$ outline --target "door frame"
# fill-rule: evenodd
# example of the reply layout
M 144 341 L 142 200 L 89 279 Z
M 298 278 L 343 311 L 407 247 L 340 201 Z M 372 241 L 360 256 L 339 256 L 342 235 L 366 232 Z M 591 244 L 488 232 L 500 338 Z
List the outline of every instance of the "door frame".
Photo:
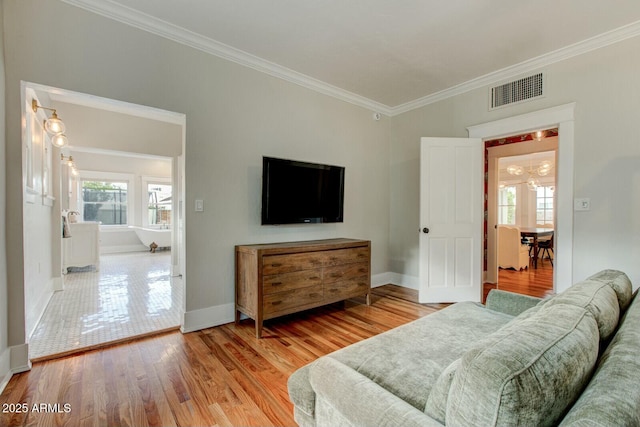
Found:
M 557 231 L 554 235 L 554 257 L 557 261 L 553 273 L 554 291 L 559 292 L 570 287 L 573 282 L 573 209 L 574 187 L 574 120 L 576 103 L 570 103 L 533 112 L 467 127 L 469 137 L 492 139 L 554 127 L 558 126 L 558 173 L 556 186 L 557 190 Z

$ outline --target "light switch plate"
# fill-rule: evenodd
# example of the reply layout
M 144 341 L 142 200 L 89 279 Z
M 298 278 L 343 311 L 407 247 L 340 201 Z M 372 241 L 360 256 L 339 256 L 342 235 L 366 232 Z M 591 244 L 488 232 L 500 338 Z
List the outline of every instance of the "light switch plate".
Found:
M 195 211 L 198 212 L 203 212 L 204 210 L 204 205 L 203 200 L 199 199 L 198 199 L 196 200 L 195 201 Z
M 574 199 L 574 210 L 577 211 L 589 211 L 590 209 L 590 199 L 588 198 L 578 198 Z

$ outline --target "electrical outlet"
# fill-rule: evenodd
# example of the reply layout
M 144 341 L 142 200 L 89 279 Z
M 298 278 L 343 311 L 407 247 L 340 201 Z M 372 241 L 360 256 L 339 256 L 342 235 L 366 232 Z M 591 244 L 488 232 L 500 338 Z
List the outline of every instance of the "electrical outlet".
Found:
M 590 199 L 588 198 L 578 198 L 574 199 L 574 210 L 577 211 L 589 211 L 590 209 Z

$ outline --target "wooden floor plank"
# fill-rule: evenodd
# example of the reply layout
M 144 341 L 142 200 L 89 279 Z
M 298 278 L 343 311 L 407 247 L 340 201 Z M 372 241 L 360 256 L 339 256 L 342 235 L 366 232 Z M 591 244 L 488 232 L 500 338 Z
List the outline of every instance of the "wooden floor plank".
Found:
M 288 396 L 287 381 L 293 371 L 323 355 L 434 312 L 443 306 L 417 304 L 417 292 L 390 285 L 376 289 L 370 306 L 363 305 L 364 300 L 348 301 L 265 322 L 264 339 L 255 339 L 255 326 L 252 320 L 242 321 L 239 325 L 229 324 L 187 334 L 172 332 L 52 360 L 35 362 L 31 371 L 14 375 L 0 397 L 0 404 L 23 402 L 30 406 L 35 403 L 70 404 L 70 413 L 0 413 L 0 426 L 124 426 L 128 425 L 159 426 L 219 425 L 268 426 L 294 425 L 293 408 Z

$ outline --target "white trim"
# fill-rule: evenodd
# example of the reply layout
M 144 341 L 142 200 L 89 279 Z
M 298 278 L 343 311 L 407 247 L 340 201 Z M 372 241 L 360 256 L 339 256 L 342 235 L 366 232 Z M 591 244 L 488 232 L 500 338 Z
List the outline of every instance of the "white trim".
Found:
M 187 333 L 199 330 L 217 326 L 235 321 L 235 303 L 229 303 L 221 305 L 185 312 L 183 318 L 182 325 L 180 329 L 182 333 Z
M 123 5 L 103 0 L 61 0 L 64 2 L 139 29 L 207 53 L 253 69 L 258 71 L 333 97 L 347 102 L 389 115 L 390 107 L 362 96 L 345 90 L 285 67 L 212 39 Z
M 29 88 L 39 92 L 45 92 L 49 97 L 52 102 L 58 101 L 107 111 L 130 115 L 137 117 L 155 120 L 178 125 L 185 125 L 186 121 L 185 114 L 143 105 L 130 103 L 127 102 L 69 90 L 30 82 L 25 82 Z
M 372 284 L 372 288 L 382 286 L 387 284 L 391 284 L 415 290 L 419 290 L 419 278 L 416 276 L 412 276 L 399 273 L 391 272 L 379 273 L 381 274 L 372 275 L 371 280 Z
M 10 368 L 10 348 L 6 348 L 4 352 L 0 356 L 0 395 L 3 391 L 10 380 L 13 374 Z
M 116 156 L 132 158 L 146 159 L 150 159 L 163 161 L 170 162 L 173 158 L 169 156 L 154 155 L 152 154 L 146 154 L 122 151 L 81 146 L 75 146 L 69 145 L 69 151 L 78 152 L 82 152 L 92 154 L 97 154 L 111 156 Z
M 392 107 L 342 89 L 222 43 L 123 5 L 107 0 L 61 0 L 66 3 L 122 23 L 256 70 L 261 72 L 356 105 L 390 116 L 398 115 L 476 89 L 518 76 L 567 59 L 640 35 L 640 21 L 635 22 L 556 50 L 451 87 L 429 95 Z
M 31 369 L 31 363 L 29 359 L 28 343 L 24 343 L 10 347 L 10 360 L 11 372 L 14 374 L 25 372 Z
M 167 177 L 147 176 L 141 176 L 141 191 L 142 193 L 140 198 L 141 220 L 142 227 L 150 227 L 148 213 L 147 213 L 149 205 L 148 197 L 145 198 L 144 195 L 148 193 L 148 184 L 157 184 L 172 185 L 172 198 L 175 193 L 173 187 L 173 179 L 171 176 Z M 172 231 L 173 229 L 173 224 L 170 224 Z M 172 215 L 174 214 L 172 211 Z M 172 220 L 173 223 L 173 217 Z
M 126 173 L 108 172 L 85 170 L 80 170 L 76 178 L 77 192 L 77 201 L 78 211 L 84 212 L 84 203 L 82 199 L 82 180 L 123 182 L 124 180 L 127 184 L 127 200 L 126 204 L 127 208 L 127 224 L 118 224 L 112 225 L 100 224 L 100 228 L 101 232 L 109 228 L 123 228 L 129 225 L 132 225 L 137 211 L 135 200 L 136 194 L 135 187 L 136 183 L 135 174 Z M 86 219 L 82 218 L 83 222 Z
M 100 255 L 119 253 L 140 252 L 148 252 L 149 248 L 141 244 L 137 245 L 122 245 L 100 246 Z
M 554 238 L 555 245 L 554 252 L 554 259 L 560 259 L 554 265 L 554 290 L 559 292 L 569 287 L 573 282 L 573 224 L 574 172 L 574 129 L 575 103 L 569 103 L 551 108 L 477 125 L 467 127 L 469 137 L 492 139 L 515 134 L 558 126 L 559 130 L 558 143 L 557 194 L 557 223 Z

